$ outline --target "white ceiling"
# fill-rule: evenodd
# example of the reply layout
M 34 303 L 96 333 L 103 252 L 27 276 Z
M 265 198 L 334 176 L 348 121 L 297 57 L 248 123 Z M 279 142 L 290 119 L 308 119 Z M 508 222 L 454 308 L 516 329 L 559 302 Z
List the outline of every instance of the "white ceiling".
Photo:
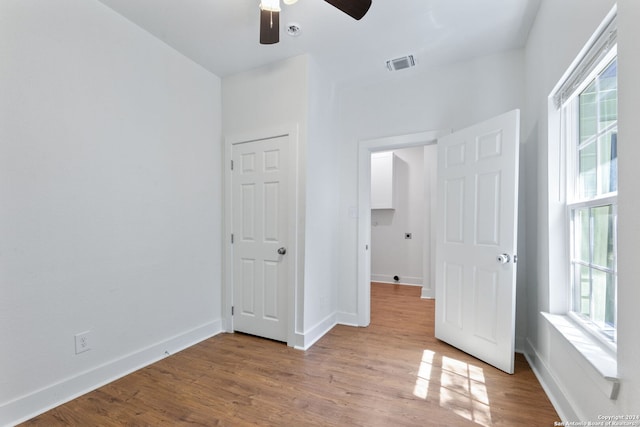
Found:
M 322 0 L 300 0 L 292 6 L 282 5 L 280 43 L 275 45 L 260 45 L 258 41 L 259 29 L 259 0 L 99 0 L 103 3 L 219 76 L 223 77 L 303 53 L 310 53 L 322 67 L 334 74 L 337 82 L 368 81 L 385 78 L 390 73 L 386 68 L 386 60 L 413 53 L 419 63 L 414 71 L 523 46 L 538 7 L 540 0 L 374 0 L 368 14 L 358 22 Z M 284 29 L 289 22 L 297 22 L 303 30 L 296 38 L 287 35 Z

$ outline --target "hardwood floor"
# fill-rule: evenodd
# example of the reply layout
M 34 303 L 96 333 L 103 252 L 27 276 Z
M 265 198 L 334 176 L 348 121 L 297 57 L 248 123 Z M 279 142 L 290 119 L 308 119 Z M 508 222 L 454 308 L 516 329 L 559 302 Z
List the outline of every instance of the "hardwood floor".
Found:
M 306 352 L 292 349 L 283 344 L 242 334 L 221 334 L 114 382 L 30 420 L 24 426 L 142 426 L 179 425 L 224 426 L 262 425 L 283 426 L 552 426 L 559 418 L 524 358 L 517 354 L 515 375 L 509 375 L 433 338 L 434 304 L 432 300 L 421 300 L 419 287 L 374 284 L 372 288 L 372 319 L 369 328 L 337 326 Z

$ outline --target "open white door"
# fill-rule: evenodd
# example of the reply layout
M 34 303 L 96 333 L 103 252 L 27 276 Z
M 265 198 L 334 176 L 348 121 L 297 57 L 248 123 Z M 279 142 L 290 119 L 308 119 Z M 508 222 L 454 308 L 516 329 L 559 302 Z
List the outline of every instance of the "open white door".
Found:
M 513 373 L 514 367 L 516 272 L 519 121 L 518 109 L 438 139 L 438 195 L 436 261 L 436 308 L 435 331 L 436 337 L 508 373 Z

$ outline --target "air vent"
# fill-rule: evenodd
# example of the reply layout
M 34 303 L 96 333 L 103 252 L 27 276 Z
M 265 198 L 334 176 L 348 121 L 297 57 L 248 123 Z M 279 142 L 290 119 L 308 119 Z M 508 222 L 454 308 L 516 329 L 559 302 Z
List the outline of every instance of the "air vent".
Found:
M 416 65 L 416 63 L 413 55 L 406 56 L 390 60 L 386 62 L 389 71 L 395 71 L 404 69 L 412 67 Z

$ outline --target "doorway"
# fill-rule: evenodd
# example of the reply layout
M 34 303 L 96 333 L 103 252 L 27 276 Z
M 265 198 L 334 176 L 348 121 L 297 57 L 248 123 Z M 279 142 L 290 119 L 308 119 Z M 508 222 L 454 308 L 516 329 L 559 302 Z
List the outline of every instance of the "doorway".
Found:
M 414 286 L 423 298 L 434 298 L 433 285 L 434 279 L 432 257 L 436 246 L 432 236 L 431 212 L 436 198 L 437 145 L 426 145 L 372 153 L 371 168 L 372 172 L 371 185 L 371 218 L 372 223 L 371 236 L 371 278 L 373 282 Z
M 358 277 L 357 289 L 358 325 L 367 326 L 370 322 L 371 297 L 370 293 L 371 269 L 371 153 L 394 150 L 403 148 L 431 146 L 435 146 L 439 137 L 447 133 L 443 131 L 430 131 L 419 133 L 361 141 L 359 145 L 358 159 L 359 163 L 358 184 Z M 427 254 L 431 262 L 431 247 L 425 249 L 423 244 L 423 253 Z M 434 283 L 431 279 L 423 276 L 423 282 Z M 434 270 L 429 267 L 429 271 Z M 427 241 L 431 239 L 423 239 Z
M 436 265 L 436 337 L 509 373 L 513 373 L 515 333 L 515 286 L 517 234 L 518 154 L 520 111 L 513 110 L 449 134 L 438 141 L 437 132 L 409 135 L 402 137 L 363 141 L 359 145 L 359 171 L 358 300 L 360 326 L 366 326 L 370 323 L 371 213 L 371 152 L 438 142 L 438 183 Z

